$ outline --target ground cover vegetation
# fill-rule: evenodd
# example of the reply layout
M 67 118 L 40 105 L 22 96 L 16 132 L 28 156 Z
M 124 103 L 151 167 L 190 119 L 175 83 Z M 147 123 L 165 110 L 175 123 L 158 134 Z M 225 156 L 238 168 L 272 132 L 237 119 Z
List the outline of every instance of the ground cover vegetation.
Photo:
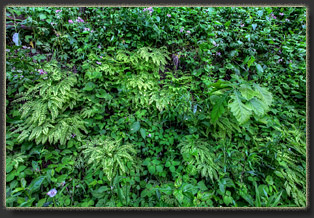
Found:
M 6 207 L 306 207 L 306 8 L 298 7 L 74 7 L 66 8 L 44 7 L 6 7 Z

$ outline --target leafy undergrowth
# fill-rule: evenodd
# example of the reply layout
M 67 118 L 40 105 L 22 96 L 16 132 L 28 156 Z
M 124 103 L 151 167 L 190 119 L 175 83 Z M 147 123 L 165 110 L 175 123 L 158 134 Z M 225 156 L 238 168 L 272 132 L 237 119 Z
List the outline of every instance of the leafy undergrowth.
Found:
M 96 8 L 8 7 L 6 13 L 6 207 L 302 207 L 306 205 L 306 9 L 301 7 L 244 7 L 193 8 L 187 7 L 122 8 Z

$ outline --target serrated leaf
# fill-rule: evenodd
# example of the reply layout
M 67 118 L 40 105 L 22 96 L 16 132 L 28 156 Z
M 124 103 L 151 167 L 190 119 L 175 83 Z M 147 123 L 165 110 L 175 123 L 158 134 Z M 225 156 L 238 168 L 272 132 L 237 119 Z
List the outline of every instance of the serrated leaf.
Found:
M 263 88 L 256 84 L 254 84 L 254 87 L 256 91 L 260 94 L 259 96 L 263 102 L 264 101 L 269 107 L 271 105 L 272 101 L 272 94 L 269 92 L 264 88 Z
M 243 124 L 248 121 L 252 113 L 252 110 L 242 103 L 241 98 L 240 100 L 239 93 L 236 91 L 234 91 L 234 95 L 231 96 L 231 97 L 233 100 L 233 102 L 228 104 L 229 107 L 231 111 L 239 123 L 239 124 Z
M 250 109 L 252 109 L 254 113 L 258 116 L 263 116 L 266 112 L 268 110 L 268 106 L 264 103 L 258 99 L 256 98 L 254 98 L 250 100 L 247 105 Z
M 245 84 L 242 84 L 239 89 L 240 92 L 243 97 L 247 100 L 249 100 L 256 96 L 258 96 L 258 93 L 255 91 L 251 89 L 251 87 Z

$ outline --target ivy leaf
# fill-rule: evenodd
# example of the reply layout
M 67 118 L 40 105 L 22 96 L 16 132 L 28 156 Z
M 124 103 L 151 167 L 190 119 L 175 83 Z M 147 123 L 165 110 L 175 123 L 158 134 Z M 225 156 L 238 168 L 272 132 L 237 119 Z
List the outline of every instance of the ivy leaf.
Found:
M 252 110 L 242 103 L 241 99 L 240 99 L 238 91 L 234 91 L 234 95 L 231 96 L 231 97 L 233 100 L 233 102 L 228 105 L 231 111 L 239 123 L 239 124 L 243 124 L 248 121 L 252 113 Z
M 137 132 L 140 128 L 140 122 L 135 122 L 131 125 L 130 130 L 130 132 L 131 134 Z
M 156 170 L 156 169 L 154 165 L 150 165 L 149 167 L 148 165 L 148 170 L 150 174 L 154 174 Z
M 84 90 L 89 91 L 93 90 L 96 86 L 93 82 L 88 82 L 83 89 Z

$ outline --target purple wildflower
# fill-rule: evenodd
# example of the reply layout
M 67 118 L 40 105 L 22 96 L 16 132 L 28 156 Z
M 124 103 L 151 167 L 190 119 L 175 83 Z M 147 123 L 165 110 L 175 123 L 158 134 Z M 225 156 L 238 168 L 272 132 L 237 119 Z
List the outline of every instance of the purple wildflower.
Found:
M 104 57 L 100 56 L 101 59 Z
M 84 28 L 84 31 L 90 31 L 90 29 L 88 28 Z
M 288 19 L 286 19 L 286 21 L 291 21 Z
M 279 13 L 279 15 L 283 16 L 285 14 L 283 13 Z
M 171 15 L 169 14 L 167 14 L 167 17 L 171 17 Z
M 154 8 L 150 7 L 148 8 L 144 8 L 143 10 L 144 12 L 147 11 L 151 14 L 154 10 L 152 9 Z
M 151 133 L 150 135 L 149 133 L 147 137 L 151 137 Z
M 84 20 L 82 18 L 78 17 L 76 20 L 76 22 L 80 22 L 84 23 Z
M 244 24 L 239 25 L 242 27 L 244 27 Z
M 189 31 L 185 31 L 189 34 L 192 32 L 188 30 Z
M 212 42 L 214 46 L 217 46 L 216 42 L 214 41 Z
M 101 65 L 101 62 L 96 61 L 97 64 Z
M 57 193 L 57 190 L 55 188 L 51 190 L 46 194 L 49 195 L 50 197 L 54 197 Z
M 73 23 L 73 21 L 72 20 L 68 20 L 69 23 Z
M 14 77 L 18 77 L 18 75 L 14 75 Z
M 278 60 L 278 63 L 282 62 L 283 59 L 282 58 Z
M 216 52 L 216 55 L 220 56 L 222 54 L 220 52 Z
M 22 78 L 25 76 L 21 75 L 21 79 Z
M 40 69 L 38 70 L 40 75 L 47 74 L 47 72 L 42 69 Z
M 56 13 L 58 13 L 62 11 L 63 10 L 56 10 Z
M 72 134 L 72 138 L 75 138 L 76 135 L 74 134 Z
M 184 30 L 183 26 L 180 30 L 180 32 L 183 32 Z
M 269 15 L 274 19 L 278 18 L 272 13 Z

